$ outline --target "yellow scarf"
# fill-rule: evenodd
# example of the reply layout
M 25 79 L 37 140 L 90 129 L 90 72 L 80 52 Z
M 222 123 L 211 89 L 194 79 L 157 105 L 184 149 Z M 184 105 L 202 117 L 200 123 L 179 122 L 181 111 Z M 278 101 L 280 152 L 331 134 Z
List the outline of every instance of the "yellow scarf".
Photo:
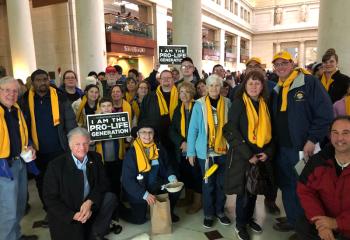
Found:
M 335 72 L 333 72 L 328 80 L 325 73 L 323 73 L 321 80 L 321 81 L 322 84 L 328 93 L 329 90 L 330 85 L 334 82 L 334 79 L 332 77 Z
M 86 95 L 84 95 L 81 100 L 79 107 L 76 114 L 76 122 L 77 122 L 79 126 L 85 126 L 86 124 L 86 114 L 83 114 L 84 109 L 88 101 Z M 97 108 L 96 107 L 96 112 L 99 112 L 99 106 L 98 102 L 96 102 Z
M 224 125 L 227 121 L 225 114 L 225 103 L 224 99 L 221 95 L 220 97 L 217 106 L 217 111 L 218 125 L 216 130 L 215 128 L 214 119 L 213 117 L 212 108 L 209 97 L 208 95 L 205 100 L 207 112 L 207 114 L 209 133 L 208 138 L 209 148 L 213 148 L 216 153 L 221 154 L 226 154 L 227 148 L 226 141 L 222 134 L 222 130 L 224 126 Z
M 79 126 L 83 126 L 85 122 L 83 111 L 87 102 L 87 97 L 85 96 L 83 96 L 80 103 L 78 110 L 76 114 L 76 120 Z
M 124 139 L 122 138 L 120 139 L 118 139 L 118 143 L 119 147 L 118 152 L 118 156 L 119 160 L 123 160 L 124 159 L 125 151 Z M 96 143 L 96 152 L 100 154 L 102 158 L 103 163 L 104 161 L 104 157 L 102 143 L 101 141 L 97 142 Z M 110 140 L 113 141 L 115 140 Z
M 133 101 L 131 106 L 134 114 L 135 114 L 137 120 L 139 119 L 140 113 L 140 109 L 138 104 L 137 101 Z
M 125 97 L 126 101 L 131 104 L 134 99 L 135 95 L 134 93 L 133 95 L 128 92 L 126 92 Z
M 161 87 L 159 85 L 156 90 L 156 92 L 158 99 L 158 103 L 160 111 L 160 115 L 165 115 L 169 114 L 170 118 L 170 120 L 172 120 L 174 112 L 175 109 L 178 103 L 178 92 L 176 87 L 174 86 L 172 87 L 170 97 L 170 107 L 169 105 L 170 111 L 168 109 L 167 104 L 161 91 Z
M 29 92 L 28 100 L 29 102 L 29 106 L 31 121 L 31 134 L 33 142 L 33 145 L 36 150 L 39 150 L 39 143 L 37 133 L 36 122 L 35 118 L 34 99 L 35 92 L 33 88 L 34 87 L 32 87 Z M 49 88 L 50 92 L 51 106 L 53 121 L 54 126 L 58 126 L 56 125 L 60 124 L 59 105 L 58 97 L 56 89 L 52 87 Z
M 4 114 L 5 114 L 4 110 L 0 105 L 0 159 L 3 159 L 9 157 L 10 153 L 10 139 L 7 125 Z M 16 102 L 16 104 L 13 106 L 18 109 L 17 110 L 18 117 L 19 121 L 19 126 L 21 141 L 22 146 L 21 148 L 22 152 L 28 144 L 28 131 L 26 123 L 22 112 Z
M 148 172 L 152 169 L 151 168 L 150 160 L 157 160 L 158 158 L 158 152 L 157 145 L 153 142 L 149 144 L 144 144 L 139 137 L 137 137 L 133 144 L 135 149 L 137 161 L 138 171 L 141 172 Z M 149 149 L 149 154 L 146 154 L 145 149 L 145 148 Z
M 346 115 L 350 115 L 350 96 L 345 96 L 345 105 Z
M 271 125 L 270 116 L 267 105 L 262 97 L 259 98 L 259 113 L 258 115 L 250 97 L 245 93 L 243 95 L 243 100 L 246 108 L 246 112 L 248 120 L 248 138 L 250 142 L 256 145 L 261 148 L 266 144 L 268 144 L 271 140 Z
M 180 124 L 181 128 L 181 135 L 184 139 L 186 136 L 186 122 L 185 107 L 183 103 L 182 102 L 181 109 L 181 120 Z M 189 111 L 191 111 L 193 103 L 193 99 L 189 104 Z

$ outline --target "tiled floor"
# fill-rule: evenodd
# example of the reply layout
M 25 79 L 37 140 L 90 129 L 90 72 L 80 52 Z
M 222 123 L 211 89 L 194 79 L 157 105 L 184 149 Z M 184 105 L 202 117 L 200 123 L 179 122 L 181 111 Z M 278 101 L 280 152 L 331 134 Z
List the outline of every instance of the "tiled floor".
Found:
M 205 240 L 209 239 L 204 234 L 205 232 L 215 230 L 219 231 L 223 237 L 222 239 L 238 239 L 235 234 L 233 226 L 223 226 L 216 222 L 213 229 L 209 230 L 202 228 L 202 211 L 194 215 L 188 215 L 184 212 L 185 208 L 177 208 L 176 212 L 180 217 L 180 221 L 173 225 L 173 233 L 168 235 L 160 235 L 152 237 L 152 239 L 159 240 Z M 41 220 L 44 216 L 44 212 L 41 207 L 41 204 L 38 197 L 34 181 L 30 181 L 29 185 L 30 193 L 30 199 L 31 209 L 28 215 L 22 220 L 22 232 L 25 234 L 37 234 L 40 240 L 46 240 L 50 238 L 48 229 L 38 228 L 33 229 L 32 226 L 34 221 Z M 263 197 L 258 196 L 257 205 L 255 215 L 258 223 L 262 224 L 264 231 L 262 234 L 251 234 L 253 240 L 282 240 L 287 239 L 292 233 L 280 233 L 273 230 L 272 228 L 275 216 L 266 213 L 263 202 Z M 107 236 L 108 239 L 113 240 L 123 240 L 132 239 L 136 236 L 149 232 L 150 226 L 149 222 L 141 226 L 129 224 L 122 221 L 121 222 L 123 229 L 122 233 L 118 235 L 111 234 Z M 234 213 L 235 197 L 228 197 L 227 208 L 230 218 L 234 220 Z M 277 200 L 277 205 L 282 206 L 280 193 Z

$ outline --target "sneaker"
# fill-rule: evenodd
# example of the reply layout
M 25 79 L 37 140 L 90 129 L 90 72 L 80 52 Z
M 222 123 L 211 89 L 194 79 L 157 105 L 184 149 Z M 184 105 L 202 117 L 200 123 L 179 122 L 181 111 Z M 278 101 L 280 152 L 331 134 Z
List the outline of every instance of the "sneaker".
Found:
M 217 217 L 220 223 L 223 225 L 227 226 L 231 224 L 231 223 L 230 219 L 226 216 L 225 215 L 221 217 L 217 216 L 219 217 Z
M 209 219 L 205 218 L 203 222 L 203 227 L 208 229 L 213 227 L 214 221 L 213 219 Z
M 288 239 L 289 240 L 299 240 L 299 239 L 296 233 L 292 234 Z
M 280 232 L 286 232 L 293 231 L 294 229 L 294 228 L 290 223 L 286 222 L 280 222 L 278 223 L 277 223 L 273 225 L 273 229 Z
M 260 225 L 259 225 L 255 222 L 254 221 L 250 221 L 248 224 L 248 225 L 252 230 L 253 231 L 257 233 L 262 233 L 263 230 Z
M 21 240 L 37 240 L 38 238 L 38 236 L 36 235 L 23 235 L 18 239 Z
M 287 217 L 279 217 L 274 219 L 277 221 L 275 222 L 279 223 L 277 222 L 281 223 L 285 223 L 289 221 L 288 220 Z
M 240 227 L 236 226 L 235 229 L 235 230 L 237 234 L 238 239 L 241 240 L 250 240 L 250 237 L 248 232 L 246 228 L 247 227 Z

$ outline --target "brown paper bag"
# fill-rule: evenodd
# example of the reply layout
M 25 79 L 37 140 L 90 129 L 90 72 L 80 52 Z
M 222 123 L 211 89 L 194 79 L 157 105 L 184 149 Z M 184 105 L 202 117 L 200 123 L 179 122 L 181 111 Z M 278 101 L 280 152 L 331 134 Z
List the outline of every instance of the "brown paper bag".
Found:
M 170 208 L 170 202 L 169 198 L 168 193 L 164 193 L 166 194 L 161 194 L 156 196 L 156 200 L 155 204 L 151 205 L 150 209 L 151 217 L 151 233 L 152 235 L 159 234 L 170 234 L 172 231 L 172 224 Z

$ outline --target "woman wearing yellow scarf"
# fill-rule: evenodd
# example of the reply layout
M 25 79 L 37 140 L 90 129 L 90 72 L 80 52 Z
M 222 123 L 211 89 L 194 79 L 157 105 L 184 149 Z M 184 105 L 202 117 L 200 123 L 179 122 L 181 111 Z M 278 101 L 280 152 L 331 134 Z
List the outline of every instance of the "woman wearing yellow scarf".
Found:
M 253 221 L 253 216 L 257 195 L 246 190 L 246 171 L 253 165 L 257 165 L 262 169 L 266 170 L 266 175 L 269 176 L 268 181 L 273 184 L 271 162 L 273 151 L 273 146 L 271 142 L 271 123 L 269 111 L 266 101 L 267 97 L 267 93 L 264 75 L 259 71 L 251 71 L 246 76 L 240 87 L 232 104 L 229 114 L 229 121 L 224 127 L 224 134 L 230 146 L 225 172 L 225 180 L 224 189 L 226 194 L 237 194 L 236 205 L 236 231 L 240 239 L 249 239 L 249 235 L 246 227 L 249 226 L 254 232 L 262 232 L 262 228 L 257 223 Z
M 332 103 L 334 103 L 344 97 L 344 96 L 347 92 L 348 82 L 350 82 L 350 78 L 346 75 L 342 74 L 337 68 L 338 62 L 338 56 L 336 53 L 335 49 L 331 48 L 325 52 L 325 53 L 322 58 L 322 65 L 324 73 L 323 74 L 321 78 L 321 82 L 323 86 L 324 86 L 330 97 L 332 101 Z
M 186 188 L 186 192 L 185 205 L 189 204 L 186 213 L 193 214 L 197 212 L 201 209 L 202 205 L 201 195 L 202 191 L 201 187 L 202 176 L 201 178 L 200 168 L 197 162 L 195 162 L 195 166 L 191 166 L 188 161 L 186 157 L 187 149 L 187 142 L 188 128 L 191 116 L 194 103 L 193 99 L 196 93 L 195 88 L 192 83 L 187 82 L 183 82 L 178 86 L 179 96 L 181 103 L 176 108 L 174 112 L 173 120 L 170 127 L 169 136 L 173 144 L 174 142 L 177 161 L 179 164 L 180 175 L 180 179 L 184 182 Z
M 97 110 L 99 97 L 100 97 L 99 93 L 99 89 L 97 85 L 91 84 L 87 86 L 86 87 L 84 91 L 85 95 L 81 98 L 72 103 L 72 107 L 76 115 L 76 120 L 79 127 L 86 127 L 86 115 L 93 114 L 95 114 Z
M 223 85 L 223 79 L 217 75 L 213 74 L 207 78 L 206 83 L 208 95 L 197 100 L 193 107 L 187 138 L 187 156 L 191 165 L 194 165 L 195 157 L 200 165 L 202 176 L 204 176 L 206 171 L 215 163 L 220 167 L 208 178 L 202 181 L 204 218 L 203 225 L 206 228 L 211 228 L 214 223 L 214 218 L 218 218 L 221 224 L 228 225 L 231 223 L 224 213 L 224 206 L 226 201 L 226 197 L 223 191 L 223 182 L 225 165 L 227 148 L 227 143 L 223 135 L 222 129 L 228 119 L 228 110 L 231 104 L 229 99 L 220 96 L 220 90 Z
M 127 153 L 124 160 L 122 171 L 122 186 L 125 192 L 125 196 L 130 204 L 130 208 L 122 207 L 120 211 L 121 218 L 131 223 L 138 224 L 142 224 L 147 221 L 146 217 L 147 205 L 152 205 L 155 203 L 156 199 L 155 195 L 164 192 L 161 188 L 162 185 L 170 182 L 177 182 L 177 179 L 168 161 L 167 153 L 161 144 L 155 142 L 155 131 L 153 125 L 149 122 L 144 121 L 139 123 L 138 128 L 133 128 L 132 132 L 135 139 L 133 145 Z M 175 193 L 169 193 L 170 204 L 172 221 L 175 222 L 179 221 L 179 217 L 174 214 L 174 209 L 177 199 L 179 198 L 180 192 Z

